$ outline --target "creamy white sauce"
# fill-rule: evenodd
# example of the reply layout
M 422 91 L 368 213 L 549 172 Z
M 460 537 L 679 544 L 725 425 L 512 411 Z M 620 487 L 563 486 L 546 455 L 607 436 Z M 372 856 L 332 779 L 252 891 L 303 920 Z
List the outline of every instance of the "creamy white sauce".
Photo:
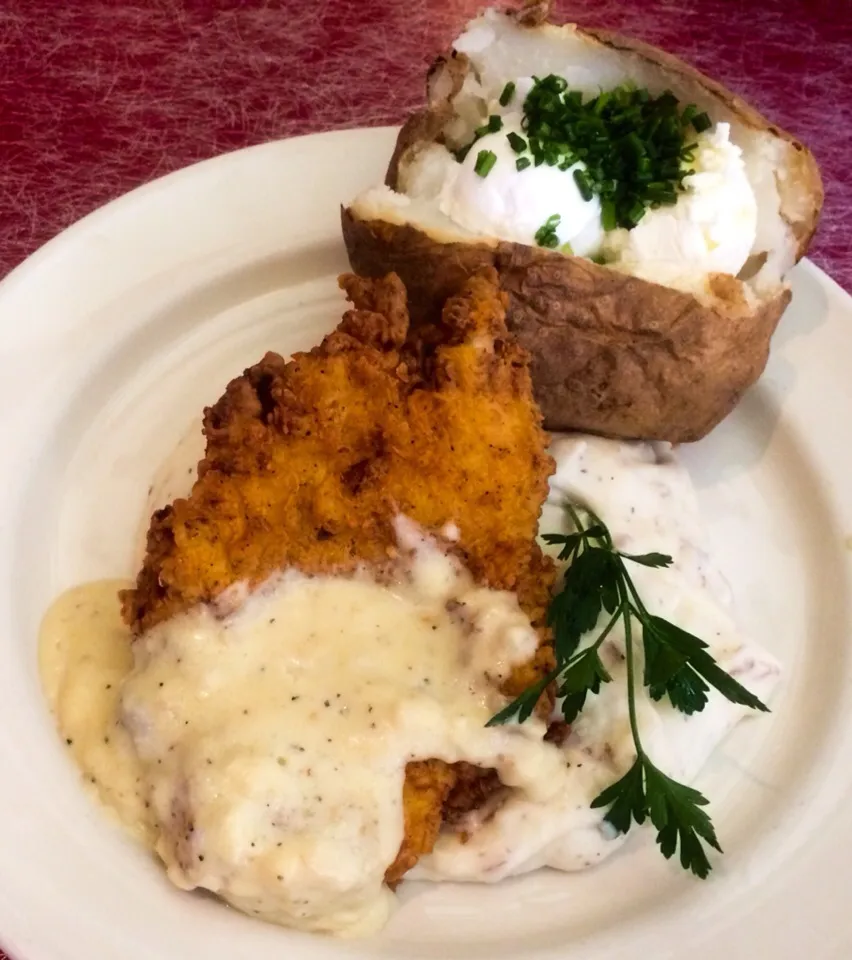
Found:
M 503 799 L 443 835 L 410 877 L 490 882 L 545 866 L 574 871 L 599 862 L 622 844 L 589 803 L 635 759 L 627 721 L 622 637 L 616 629 L 601 652 L 614 680 L 591 698 L 562 747 L 544 741 L 541 721 L 488 729 L 484 723 L 505 702 L 495 688 L 515 663 L 528 659 L 538 640 L 513 595 L 475 586 L 468 573 L 402 517 L 396 526 L 404 559 L 389 581 L 281 573 L 250 596 L 238 585 L 216 607 L 197 607 L 149 631 L 133 644 L 118 615 L 117 581 L 84 586 L 61 596 L 43 621 L 40 650 L 42 679 L 60 731 L 88 783 L 138 838 L 155 847 L 175 885 L 210 890 L 253 916 L 304 929 L 350 935 L 371 933 L 385 923 L 394 899 L 382 880 L 402 841 L 402 786 L 406 762 L 431 757 L 495 768 L 508 788 Z M 635 566 L 630 571 L 647 606 L 705 639 L 722 666 L 766 700 L 778 676 L 778 663 L 739 634 L 728 610 L 730 592 L 707 556 L 692 484 L 667 448 L 575 436 L 556 439 L 551 449 L 558 462 L 543 523 L 550 530 L 565 522 L 561 504 L 567 498 L 585 502 L 605 519 L 619 548 L 628 552 L 660 551 L 676 560 L 668 571 Z M 639 719 L 646 748 L 654 761 L 676 779 L 692 780 L 716 745 L 746 712 L 715 695 L 704 712 L 689 718 L 640 696 Z M 450 524 L 441 534 L 451 540 L 457 533 Z
M 551 482 L 550 515 L 564 523 L 562 505 L 566 499 L 587 504 L 606 521 L 618 549 L 638 554 L 654 551 L 670 554 L 675 561 L 669 569 L 651 569 L 633 563 L 629 571 L 647 608 L 703 638 L 720 665 L 761 698 L 767 701 L 779 677 L 779 666 L 773 657 L 740 634 L 727 608 L 730 596 L 727 585 L 706 554 L 696 498 L 689 476 L 666 447 L 639 443 L 631 444 L 578 435 L 557 438 L 550 449 L 558 464 Z M 534 802 L 515 793 L 489 821 L 465 837 L 444 833 L 431 856 L 424 858 L 412 874 L 430 879 L 495 881 L 545 866 L 571 871 L 592 865 L 612 853 L 621 843 L 590 804 L 602 788 L 623 775 L 635 759 L 627 712 L 623 632 L 617 627 L 602 649 L 605 663 L 614 680 L 589 698 L 562 749 L 561 787 L 545 802 Z M 712 692 L 705 711 L 687 718 L 664 702 L 654 703 L 643 692 L 638 699 L 639 722 L 645 748 L 653 760 L 671 776 L 689 782 L 696 776 L 717 745 L 748 711 Z
M 79 768 L 86 786 L 143 844 L 152 845 L 155 834 L 147 803 L 147 787 L 130 738 L 119 718 L 119 707 L 122 685 L 133 664 L 129 631 L 121 620 L 118 590 L 131 585 L 124 581 L 104 580 L 78 586 L 64 593 L 52 604 L 41 625 L 39 641 L 39 660 L 42 684 L 60 734 Z
M 496 768 L 503 782 L 536 803 L 556 789 L 562 759 L 543 739 L 544 723 L 488 728 L 485 723 L 505 702 L 496 687 L 512 667 L 533 655 L 539 641 L 513 594 L 476 587 L 468 572 L 401 518 L 398 524 L 400 545 L 410 549 L 391 582 L 380 584 L 366 576 L 308 578 L 291 571 L 275 577 L 246 599 L 237 589 L 222 605 L 231 615 L 201 605 L 152 629 L 133 643 L 135 665 L 123 683 L 120 704 L 105 701 L 105 717 L 90 715 L 76 725 L 95 743 L 105 727 L 128 730 L 138 757 L 135 779 L 141 779 L 156 829 L 156 849 L 176 886 L 209 889 L 250 915 L 304 929 L 352 935 L 376 931 L 386 920 L 394 898 L 382 880 L 403 838 L 402 787 L 407 761 L 434 758 Z M 98 649 L 115 642 L 123 670 L 128 670 L 126 633 L 119 630 L 97 640 Z M 103 687 L 98 674 L 76 680 L 78 688 Z M 74 628 L 81 636 L 98 625 L 84 622 Z M 59 669 L 73 674 L 79 665 L 72 659 Z M 138 809 L 121 808 L 122 817 L 142 816 Z

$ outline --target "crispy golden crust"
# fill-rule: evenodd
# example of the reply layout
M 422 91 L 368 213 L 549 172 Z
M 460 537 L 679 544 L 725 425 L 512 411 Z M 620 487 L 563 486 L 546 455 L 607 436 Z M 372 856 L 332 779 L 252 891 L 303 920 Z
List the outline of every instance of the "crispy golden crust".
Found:
M 230 384 L 220 402 L 205 411 L 206 454 L 191 494 L 154 515 L 148 537 L 148 552 L 135 589 L 124 592 L 124 619 L 140 631 L 199 602 L 210 602 L 230 584 L 244 580 L 256 585 L 277 569 L 291 565 L 309 573 L 350 569 L 361 562 L 382 563 L 396 548 L 391 518 L 402 512 L 433 532 L 454 521 L 460 532 L 457 550 L 482 583 L 533 595 L 525 580 L 546 582 L 552 575 L 533 540 L 552 465 L 538 413 L 532 401 L 527 356 L 505 333 L 503 301 L 492 279 L 474 278 L 463 293 L 447 303 L 440 328 L 444 342 L 433 349 L 402 349 L 407 330 L 404 289 L 395 276 L 372 284 L 351 277 L 342 280 L 355 306 L 322 345 L 287 362 L 272 353 Z M 527 598 L 528 610 L 539 611 L 541 596 Z
M 354 306 L 320 346 L 287 362 L 273 353 L 229 384 L 223 397 L 205 413 L 206 454 L 192 493 L 153 515 L 145 557 L 135 588 L 122 593 L 123 617 L 138 633 L 200 602 L 211 602 L 236 581 L 257 585 L 278 569 L 292 566 L 310 574 L 349 570 L 364 562 L 381 567 L 397 551 L 391 520 L 400 512 L 434 533 L 453 522 L 460 534 L 453 548 L 481 583 L 517 592 L 521 605 L 546 641 L 545 613 L 555 569 L 535 542 L 537 523 L 553 464 L 532 396 L 527 354 L 508 336 L 504 321 L 504 301 L 493 272 L 472 278 L 460 295 L 449 300 L 438 323 L 409 340 L 405 289 L 395 275 L 371 282 L 349 275 L 340 280 Z M 434 759 L 409 765 L 404 790 L 406 837 L 388 878 L 395 881 L 433 844 L 442 819 L 441 806 L 460 778 L 456 770 Z M 552 652 L 545 642 L 532 662 L 516 669 L 505 687 L 514 694 L 552 667 Z
M 385 881 L 394 887 L 417 862 L 421 855 L 432 850 L 444 819 L 443 809 L 448 796 L 455 786 L 458 778 L 456 767 L 434 759 L 407 763 L 403 790 L 404 839 L 396 858 L 385 873 Z

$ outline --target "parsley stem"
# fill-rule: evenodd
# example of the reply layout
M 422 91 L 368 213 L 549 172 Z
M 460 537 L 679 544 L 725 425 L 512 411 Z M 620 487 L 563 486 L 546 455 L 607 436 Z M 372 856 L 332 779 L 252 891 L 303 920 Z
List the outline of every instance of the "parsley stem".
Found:
M 619 562 L 623 577 L 633 598 L 633 603 L 630 604 L 636 613 L 637 617 L 641 622 L 644 618 L 649 619 L 650 615 L 641 598 L 631 578 L 626 569 L 623 559 L 619 556 Z M 628 597 L 628 604 L 630 602 Z
M 591 527 L 586 527 L 582 522 L 575 506 L 569 501 L 565 501 L 564 506 L 571 519 L 576 531 L 583 537 L 584 541 L 592 539 L 597 539 L 604 544 L 605 548 L 610 551 L 614 550 L 613 543 L 607 527 L 603 523 L 597 515 L 587 505 L 582 505 L 581 508 L 588 516 L 591 522 Z M 592 538 L 588 536 L 589 530 L 589 529 L 596 527 L 602 531 L 600 536 Z
M 630 602 L 623 578 L 619 583 L 618 590 L 621 599 L 620 612 L 624 618 L 625 641 L 626 673 L 629 720 L 637 758 L 646 759 L 641 743 L 636 710 L 635 679 L 635 672 Z
M 599 649 L 603 642 L 622 616 L 623 612 L 620 607 L 613 614 L 609 622 L 595 642 L 589 647 L 584 648 L 581 655 L 591 649 L 595 650 Z
M 573 525 L 576 532 L 582 534 L 585 532 L 579 516 L 571 501 L 566 501 L 564 505 L 566 510 L 570 517 Z

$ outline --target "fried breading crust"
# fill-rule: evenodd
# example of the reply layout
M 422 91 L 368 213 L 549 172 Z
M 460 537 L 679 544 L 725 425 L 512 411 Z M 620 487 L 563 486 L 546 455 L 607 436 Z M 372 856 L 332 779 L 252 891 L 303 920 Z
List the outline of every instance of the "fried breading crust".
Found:
M 520 604 L 545 641 L 533 661 L 516 669 L 503 689 L 513 696 L 552 667 L 544 620 L 555 571 L 534 540 L 552 463 L 532 394 L 527 354 L 510 339 L 504 323 L 505 300 L 492 272 L 471 279 L 461 293 L 448 301 L 440 321 L 409 342 L 405 288 L 394 274 L 373 282 L 348 274 L 339 281 L 352 304 L 337 329 L 312 350 L 286 361 L 272 352 L 229 384 L 223 397 L 204 413 L 206 452 L 190 495 L 155 513 L 148 533 L 146 557 L 135 588 L 122 593 L 123 617 L 138 633 L 200 602 L 211 602 L 236 581 L 257 585 L 280 568 L 295 567 L 306 573 L 347 572 L 363 562 L 380 567 L 398 552 L 391 521 L 400 512 L 435 534 L 450 523 L 459 531 L 452 549 L 483 585 L 516 591 Z M 479 799 L 482 771 L 414 757 L 404 784 L 405 840 L 387 879 L 395 881 L 434 843 L 447 797 Z
M 446 801 L 457 782 L 459 774 L 456 768 L 461 765 L 450 765 L 435 759 L 407 763 L 403 790 L 404 839 L 396 858 L 385 873 L 385 880 L 392 888 L 401 880 L 405 873 L 415 865 L 422 854 L 432 849 L 444 818 L 443 813 Z

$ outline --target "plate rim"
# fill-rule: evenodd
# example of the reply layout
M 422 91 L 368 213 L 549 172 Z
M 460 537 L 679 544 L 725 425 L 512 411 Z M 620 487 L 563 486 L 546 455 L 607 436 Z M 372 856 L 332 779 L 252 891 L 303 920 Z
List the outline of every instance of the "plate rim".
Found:
M 21 263 L 11 270 L 0 282 L 0 318 L 2 318 L 7 298 L 20 295 L 20 289 L 30 283 L 34 276 L 37 280 L 40 270 L 50 269 L 50 258 L 82 240 L 92 228 L 109 222 L 116 212 L 146 201 L 147 197 L 170 190 L 211 171 L 222 169 L 223 164 L 242 164 L 247 156 L 258 157 L 277 154 L 284 145 L 292 145 L 325 138 L 324 143 L 334 139 L 359 138 L 365 135 L 381 134 L 387 136 L 399 128 L 390 126 L 351 128 L 311 134 L 255 145 L 203 160 L 150 181 L 112 200 L 91 212 L 48 241 Z M 820 268 L 810 261 L 804 261 L 797 270 L 812 277 L 817 284 L 833 288 L 852 317 L 852 297 Z M 0 929 L 0 942 L 8 942 L 14 960 L 50 960 L 47 955 L 12 942 L 8 936 L 5 923 Z M 852 493 L 848 506 L 852 510 Z

